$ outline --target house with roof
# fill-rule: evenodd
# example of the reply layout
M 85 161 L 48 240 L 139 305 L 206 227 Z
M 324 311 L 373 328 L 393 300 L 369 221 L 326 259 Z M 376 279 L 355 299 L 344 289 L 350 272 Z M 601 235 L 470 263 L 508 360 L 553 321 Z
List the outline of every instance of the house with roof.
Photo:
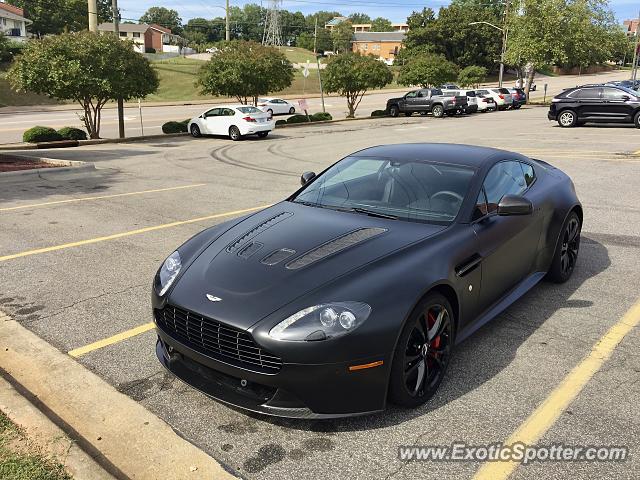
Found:
M 119 25 L 119 35 L 121 40 L 129 40 L 134 43 L 134 47 L 139 53 L 144 53 L 152 49 L 159 53 L 168 52 L 179 52 L 178 42 L 179 36 L 172 34 L 170 29 L 154 24 L 144 24 L 123 23 Z M 99 32 L 104 33 L 116 31 L 113 23 L 102 23 L 98 25 Z
M 24 17 L 24 12 L 22 8 L 16 7 L 10 4 L 0 0 L 0 31 L 11 40 L 18 41 L 25 41 L 29 38 L 26 27 L 34 22 Z
M 348 17 L 335 17 L 325 24 L 325 29 L 331 31 L 338 25 L 343 22 L 348 20 Z M 362 24 L 352 24 L 352 28 L 355 33 L 368 32 L 372 31 L 372 23 L 364 23 Z M 409 28 L 408 24 L 404 23 L 392 23 L 393 31 L 396 32 L 407 32 Z
M 628 19 L 623 21 L 623 29 L 627 35 L 627 36 L 631 37 L 635 37 L 639 27 L 640 19 Z
M 392 63 L 402 47 L 403 42 L 406 36 L 406 32 L 400 31 L 392 32 L 358 32 L 354 33 L 352 41 L 352 48 L 353 52 L 358 52 L 364 55 L 373 55 L 390 63 Z

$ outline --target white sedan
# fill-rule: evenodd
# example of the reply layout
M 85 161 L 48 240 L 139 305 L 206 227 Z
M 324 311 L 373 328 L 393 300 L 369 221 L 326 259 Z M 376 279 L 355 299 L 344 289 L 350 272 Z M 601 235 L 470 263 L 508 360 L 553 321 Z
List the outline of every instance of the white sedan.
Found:
M 263 112 L 268 113 L 272 115 L 285 114 L 294 114 L 296 110 L 295 106 L 291 103 L 285 100 L 278 98 L 264 97 L 266 98 L 258 98 L 257 105 Z
M 240 140 L 243 136 L 256 134 L 260 138 L 266 137 L 275 127 L 275 122 L 271 119 L 269 114 L 263 112 L 254 106 L 242 105 L 225 105 L 214 107 L 194 118 L 188 123 L 188 130 L 193 137 L 199 137 L 203 135 L 221 135 L 228 136 L 235 141 Z

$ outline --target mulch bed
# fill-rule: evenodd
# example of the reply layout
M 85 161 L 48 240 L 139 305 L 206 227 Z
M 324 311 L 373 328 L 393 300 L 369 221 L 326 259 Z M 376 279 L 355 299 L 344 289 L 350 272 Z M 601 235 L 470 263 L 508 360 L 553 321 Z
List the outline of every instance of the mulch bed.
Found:
M 8 172 L 12 171 L 36 169 L 47 168 L 55 168 L 60 166 L 35 160 L 26 159 L 23 156 L 7 154 L 0 154 L 0 172 Z

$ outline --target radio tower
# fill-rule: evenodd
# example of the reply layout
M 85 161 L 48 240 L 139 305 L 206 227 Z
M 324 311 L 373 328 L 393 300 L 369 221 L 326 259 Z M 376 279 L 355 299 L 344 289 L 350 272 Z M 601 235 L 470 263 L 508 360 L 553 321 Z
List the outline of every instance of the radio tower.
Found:
M 281 28 L 280 23 L 280 9 L 282 0 L 270 0 L 269 3 L 270 4 L 266 14 L 264 34 L 263 35 L 263 45 L 281 46 L 282 44 Z

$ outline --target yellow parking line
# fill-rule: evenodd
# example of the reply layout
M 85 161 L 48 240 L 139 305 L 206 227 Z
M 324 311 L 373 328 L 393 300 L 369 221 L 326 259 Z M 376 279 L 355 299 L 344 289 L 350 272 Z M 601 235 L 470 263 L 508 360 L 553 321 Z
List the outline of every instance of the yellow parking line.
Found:
M 529 445 L 535 444 L 549 429 L 557 420 L 563 412 L 580 393 L 589 381 L 610 357 L 617 346 L 629 332 L 640 324 L 640 300 L 593 346 L 589 355 L 576 366 L 525 421 L 503 444 L 510 445 L 519 442 Z M 507 479 L 520 463 L 513 461 L 497 461 L 483 464 L 474 477 L 474 480 L 498 480 Z
M 218 218 L 243 214 L 266 208 L 269 205 L 228 212 L 181 221 L 179 221 L 153 226 L 101 237 L 98 237 L 80 241 L 31 250 L 9 255 L 0 256 L 0 262 L 28 256 L 51 252 L 80 246 L 102 242 L 159 230 Z
M 77 358 L 88 353 L 122 341 L 153 329 L 155 324 L 151 322 L 126 331 L 125 331 L 113 336 L 90 344 L 70 351 L 67 354 L 73 357 Z
M 187 185 L 181 186 L 164 188 L 147 190 L 124 193 L 105 195 L 75 198 L 63 200 L 47 202 L 10 207 L 0 208 L 0 212 L 12 211 L 22 209 L 54 205 L 79 202 L 85 201 L 107 199 L 119 197 L 133 196 L 137 195 L 170 191 L 192 188 L 203 186 L 207 184 L 202 183 L 200 184 Z

